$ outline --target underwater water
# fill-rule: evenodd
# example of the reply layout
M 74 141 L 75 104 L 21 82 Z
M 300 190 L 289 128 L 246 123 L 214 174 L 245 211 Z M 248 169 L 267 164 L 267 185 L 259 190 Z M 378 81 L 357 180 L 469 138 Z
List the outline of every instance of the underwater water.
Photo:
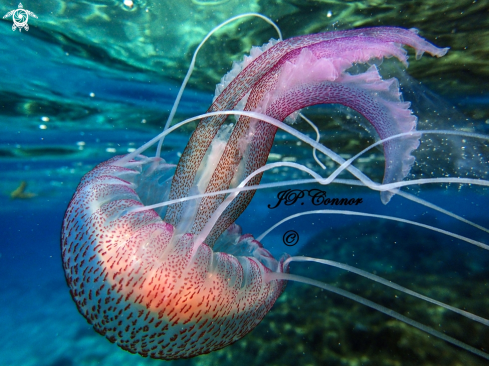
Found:
M 419 129 L 447 129 L 489 134 L 489 65 L 486 58 L 489 42 L 489 1 L 350 1 L 202 1 L 66 1 L 23 2 L 23 7 L 38 16 L 29 18 L 29 30 L 12 30 L 12 17 L 0 20 L 0 314 L 0 365 L 119 365 L 156 365 L 167 361 L 147 359 L 124 351 L 95 332 L 77 310 L 66 285 L 60 257 L 60 233 L 64 212 L 82 176 L 97 164 L 119 154 L 128 153 L 161 132 L 197 44 L 215 26 L 233 16 L 247 12 L 260 12 L 278 23 L 285 38 L 324 31 L 382 25 L 418 28 L 421 35 L 438 46 L 452 48 L 441 60 L 426 55 L 417 61 L 411 51 L 408 71 L 393 60 L 385 60 L 379 67 L 383 75 L 399 77 L 405 100 L 412 102 Z M 355 302 L 303 284 L 291 283 L 259 326 L 237 343 L 215 352 L 187 360 L 170 361 L 182 365 L 485 365 L 487 361 Z M 300 217 L 274 229 L 262 242 L 277 259 L 283 252 L 339 261 L 381 276 L 423 294 L 486 318 L 489 314 L 488 252 L 461 240 L 404 223 L 364 217 L 319 214 Z M 453 313 L 344 271 L 314 264 L 294 263 L 290 272 L 321 280 L 365 297 L 430 326 L 488 353 L 489 349 L 489 328 Z M 277 35 L 272 27 L 261 20 L 252 17 L 229 25 L 211 38 L 203 48 L 175 118 L 175 122 L 207 111 L 220 78 L 255 45 L 261 45 Z M 487 140 L 450 136 L 425 135 L 415 155 L 416 163 L 407 179 L 439 177 L 489 178 L 489 150 Z M 396 196 L 385 206 L 377 193 L 362 187 L 332 186 L 307 185 L 297 189 L 323 189 L 330 198 L 362 198 L 362 204 L 349 209 L 380 215 L 389 215 L 430 225 L 489 244 L 489 234 L 434 210 Z M 359 126 L 362 117 L 344 108 L 320 106 L 303 111 L 321 130 L 321 143 L 347 159 L 376 140 Z M 402 189 L 482 226 L 488 227 L 489 191 L 477 185 L 433 184 Z M 289 206 L 278 204 L 280 192 L 293 186 L 258 191 L 249 207 L 238 220 L 244 231 L 257 237 L 280 220 L 292 214 L 319 208 L 305 199 Z M 268 162 L 291 161 L 313 167 L 325 177 L 336 164 L 319 154 L 327 169 L 317 168 L 310 148 L 284 132 L 278 132 Z M 162 155 L 168 162 L 176 164 L 196 124 L 191 124 L 166 137 Z M 384 167 L 382 151 L 373 149 L 354 164 L 374 181 L 381 181 Z M 264 174 L 263 183 L 305 178 L 305 174 L 286 168 Z M 298 245 L 286 246 L 283 236 L 289 229 L 299 233 Z M 16 2 L 1 1 L 1 15 L 19 7 Z M 302 121 L 294 126 L 315 139 L 314 130 Z

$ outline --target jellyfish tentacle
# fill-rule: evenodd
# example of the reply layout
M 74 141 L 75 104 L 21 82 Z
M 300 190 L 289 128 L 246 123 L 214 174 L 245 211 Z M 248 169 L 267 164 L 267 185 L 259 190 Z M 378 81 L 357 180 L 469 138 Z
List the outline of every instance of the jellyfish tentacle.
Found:
M 282 162 L 268 164 L 258 169 L 241 182 L 237 188 L 231 192 L 215 211 L 207 223 L 197 237 L 197 242 L 204 242 L 204 240 L 214 228 L 215 224 L 224 212 L 230 208 L 237 195 L 243 193 L 239 190 L 248 186 L 249 182 L 254 180 L 255 176 L 261 176 L 265 171 L 273 169 L 277 167 L 286 166 L 301 170 L 309 174 L 313 177 L 315 182 L 322 184 L 331 184 L 334 180 L 331 176 L 324 178 L 305 166 L 295 163 Z M 316 210 L 299 213 L 288 217 L 282 220 L 263 234 L 259 236 L 257 240 L 261 241 L 265 235 L 276 227 L 289 219 L 309 214 L 320 213 L 342 214 L 349 215 L 358 215 L 393 220 L 418 226 L 442 233 L 467 242 L 489 251 L 489 246 L 483 243 L 431 226 L 399 218 L 389 216 L 342 210 Z M 476 180 L 468 179 L 459 180 L 470 184 L 475 183 L 481 183 Z M 295 181 L 284 182 L 284 185 L 299 184 Z M 478 225 L 474 224 L 469 221 L 464 219 L 463 221 L 477 227 Z M 453 181 L 453 178 L 444 178 L 448 181 Z M 450 213 L 448 211 L 441 209 L 438 211 Z M 441 179 L 434 179 L 433 182 L 439 182 Z M 484 182 L 483 185 L 489 185 L 489 182 Z M 480 227 L 482 230 L 487 231 L 487 229 Z M 437 206 L 430 204 L 435 209 Z M 418 183 L 410 181 L 411 184 Z M 219 194 L 219 192 L 215 192 L 212 194 Z M 456 218 L 454 213 L 451 216 Z M 404 185 L 409 182 L 403 182 Z M 305 183 L 302 179 L 300 182 Z
M 245 13 L 231 18 L 225 21 L 211 30 L 198 46 L 194 52 L 193 56 L 186 75 L 182 83 L 169 115 L 166 123 L 164 129 L 165 131 L 170 127 L 172 122 L 184 91 L 194 69 L 197 56 L 201 48 L 213 34 L 226 25 L 237 20 L 241 19 L 245 17 L 256 17 L 262 19 L 274 27 L 278 35 L 280 40 L 282 40 L 282 34 L 278 26 L 269 18 L 258 13 Z M 164 136 L 158 141 L 156 156 L 160 157 L 161 148 L 164 140 Z
M 298 115 L 309 124 L 313 129 L 316 133 L 316 142 L 319 143 L 320 137 L 320 132 L 316 125 L 308 118 L 304 115 L 301 113 Z M 317 149 L 315 148 L 313 148 L 313 158 L 322 169 L 326 169 L 326 166 L 321 162 L 317 156 Z
M 381 81 L 377 79 L 376 85 L 359 83 L 353 79 L 363 80 L 364 77 L 373 77 L 373 75 L 365 75 L 349 76 L 350 82 L 333 83 L 325 82 L 299 87 L 290 91 L 270 107 L 269 114 L 275 117 L 279 114 L 273 110 L 284 109 L 283 115 L 294 109 L 316 104 L 342 104 L 355 110 L 364 116 L 373 126 L 381 139 L 403 133 L 407 133 L 415 130 L 417 118 L 409 111 L 409 104 L 398 101 L 390 101 L 386 98 L 382 98 L 381 90 L 387 86 L 382 83 L 392 84 L 392 81 Z M 385 184 L 401 181 L 408 173 L 414 161 L 411 152 L 419 146 L 419 134 L 414 134 L 394 141 L 387 141 L 383 143 L 385 158 L 385 172 L 383 182 Z M 386 192 L 381 195 L 383 204 L 388 202 L 394 193 Z M 367 73 L 379 75 L 373 69 Z
M 155 204 L 138 207 L 127 211 L 126 213 L 131 213 L 151 210 L 181 202 L 185 202 L 215 195 L 228 194 L 234 195 L 230 199 L 222 203 L 220 209 L 226 209 L 231 201 L 237 194 L 248 191 L 281 187 L 294 185 L 315 183 L 326 184 L 332 183 L 343 184 L 351 186 L 365 186 L 361 181 L 348 179 L 335 179 L 327 183 L 330 178 L 325 179 L 321 177 L 317 177 L 314 172 L 299 164 L 282 162 L 271 164 L 261 168 L 257 175 L 266 170 L 273 169 L 279 166 L 286 166 L 300 169 L 316 177 L 312 179 L 304 179 L 263 184 L 255 186 L 242 186 L 235 188 L 214 192 L 185 197 L 174 200 L 166 201 Z M 489 251 L 489 246 L 483 243 L 434 227 L 420 223 L 390 216 L 378 215 L 361 212 L 353 212 L 338 210 L 327 210 L 317 211 L 307 211 L 290 216 L 280 221 L 258 237 L 257 240 L 260 241 L 273 229 L 289 219 L 304 215 L 315 213 L 346 214 L 380 218 L 397 221 L 418 226 L 445 234 L 478 246 Z M 489 230 L 462 217 L 431 203 L 401 191 L 400 190 L 399 195 L 407 199 L 425 206 L 486 232 L 489 232 Z M 453 178 L 447 178 L 445 179 L 435 179 L 432 183 L 440 183 L 478 184 L 485 186 L 489 186 L 489 182 L 483 180 L 483 184 L 477 180 L 472 180 Z M 415 181 L 411 181 L 403 182 L 403 186 L 417 185 L 421 182 Z M 218 217 L 211 217 L 208 231 L 211 230 Z M 205 236 L 207 231 L 205 227 L 200 234 L 199 240 Z M 220 210 L 218 214 L 223 213 Z
M 366 299 L 360 296 L 347 291 L 325 283 L 302 276 L 285 273 L 270 272 L 266 274 L 266 281 L 283 280 L 300 282 L 302 283 L 311 285 L 337 294 L 350 299 L 392 317 L 438 338 L 457 346 L 483 358 L 489 360 L 489 354 L 482 351 L 434 329 L 407 317 L 390 309 Z
M 222 111 L 208 113 L 190 118 L 175 125 L 160 134 L 133 152 L 121 158 L 115 157 L 101 164 L 122 168 L 139 163 L 132 161 L 127 161 L 128 156 L 137 156 L 159 141 L 159 139 L 186 124 L 195 120 L 220 114 L 228 115 L 233 114 L 243 115 L 264 121 L 284 130 L 327 156 L 340 165 L 330 176 L 322 180 L 314 179 L 305 179 L 248 186 L 237 189 L 229 189 L 197 195 L 183 197 L 156 204 L 138 208 L 137 211 L 142 211 L 170 205 L 208 196 L 238 192 L 243 192 L 299 184 L 320 183 L 324 184 L 334 182 L 340 184 L 363 186 L 376 190 L 386 190 L 385 185 L 375 183 L 357 169 L 351 166 L 354 161 L 370 149 L 387 141 L 394 140 L 412 133 L 405 133 L 389 137 L 372 144 L 347 161 L 332 151 L 289 126 L 271 117 L 254 112 L 240 111 Z M 396 183 L 396 188 L 427 183 L 441 183 L 470 184 L 484 186 L 489 186 L 489 181 L 480 179 L 456 178 L 434 178 L 430 179 L 420 179 Z M 488 233 L 487 229 L 451 212 L 418 197 L 413 196 L 403 191 L 396 192 L 405 198 L 440 212 L 479 229 Z M 422 130 L 415 132 L 421 135 L 426 134 L 437 134 L 461 136 L 485 140 L 489 140 L 489 136 L 480 134 L 463 131 L 437 130 Z M 351 172 L 358 180 L 335 178 L 344 170 Z
M 429 225 L 397 217 L 385 215 L 373 214 L 359 211 L 339 210 L 329 210 L 316 210 L 301 212 L 287 217 L 275 224 L 255 239 L 261 242 L 272 230 L 273 230 L 285 222 L 298 217 L 307 215 L 316 214 L 344 215 L 368 217 L 373 218 L 395 221 L 424 228 L 436 232 L 458 239 L 479 247 L 485 250 L 489 250 L 489 245 L 483 243 L 455 233 Z
M 489 320 L 466 311 L 457 308 L 421 294 L 376 275 L 349 265 L 335 261 L 304 256 L 293 256 L 285 260 L 284 266 L 287 266 L 291 262 L 315 262 L 342 269 L 354 273 L 371 280 L 413 296 L 439 306 L 487 326 L 489 326 Z

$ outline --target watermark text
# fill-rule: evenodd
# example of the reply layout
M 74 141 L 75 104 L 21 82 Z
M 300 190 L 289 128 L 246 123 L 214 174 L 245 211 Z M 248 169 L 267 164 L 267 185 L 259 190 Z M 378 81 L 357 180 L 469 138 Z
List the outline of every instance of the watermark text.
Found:
M 364 202 L 362 198 L 331 198 L 327 197 L 326 191 L 318 189 L 303 190 L 295 189 L 288 189 L 278 193 L 277 196 L 278 201 L 273 207 L 269 203 L 268 208 L 270 209 L 274 209 L 278 207 L 283 203 L 284 205 L 289 206 L 300 202 L 301 205 L 304 205 L 304 200 L 309 199 L 314 206 L 326 205 L 335 206 L 347 206 L 358 205 Z

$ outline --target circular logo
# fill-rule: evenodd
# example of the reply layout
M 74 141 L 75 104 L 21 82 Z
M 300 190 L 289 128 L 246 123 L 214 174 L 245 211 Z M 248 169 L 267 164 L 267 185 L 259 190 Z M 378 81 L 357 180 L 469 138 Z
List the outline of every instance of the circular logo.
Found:
M 283 241 L 285 245 L 289 246 L 293 246 L 297 244 L 299 240 L 299 235 L 296 231 L 292 230 L 288 230 L 283 236 Z
M 11 16 L 12 16 L 13 20 L 12 30 L 14 31 L 18 28 L 20 32 L 24 28 L 27 32 L 29 29 L 28 22 L 29 16 L 31 16 L 37 19 L 37 15 L 36 15 L 32 12 L 28 10 L 24 9 L 21 3 L 19 3 L 18 8 L 18 9 L 13 10 L 4 15 L 3 18 L 7 18 Z
M 27 12 L 23 9 L 16 9 L 13 15 L 13 21 L 15 25 L 19 28 L 24 28 L 28 21 L 28 16 Z

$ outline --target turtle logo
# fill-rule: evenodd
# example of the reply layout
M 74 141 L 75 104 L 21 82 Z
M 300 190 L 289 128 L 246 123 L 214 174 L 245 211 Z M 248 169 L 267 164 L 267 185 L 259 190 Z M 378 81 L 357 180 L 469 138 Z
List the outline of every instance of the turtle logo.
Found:
M 35 17 L 33 18 L 38 18 L 33 12 L 23 9 L 23 5 L 19 2 L 18 9 L 13 10 L 4 15 L 3 18 L 7 18 L 11 16 L 13 16 L 13 23 L 12 30 L 15 31 L 18 27 L 19 31 L 21 31 L 23 27 L 27 32 L 29 29 L 29 27 L 27 23 L 28 21 L 29 15 Z

